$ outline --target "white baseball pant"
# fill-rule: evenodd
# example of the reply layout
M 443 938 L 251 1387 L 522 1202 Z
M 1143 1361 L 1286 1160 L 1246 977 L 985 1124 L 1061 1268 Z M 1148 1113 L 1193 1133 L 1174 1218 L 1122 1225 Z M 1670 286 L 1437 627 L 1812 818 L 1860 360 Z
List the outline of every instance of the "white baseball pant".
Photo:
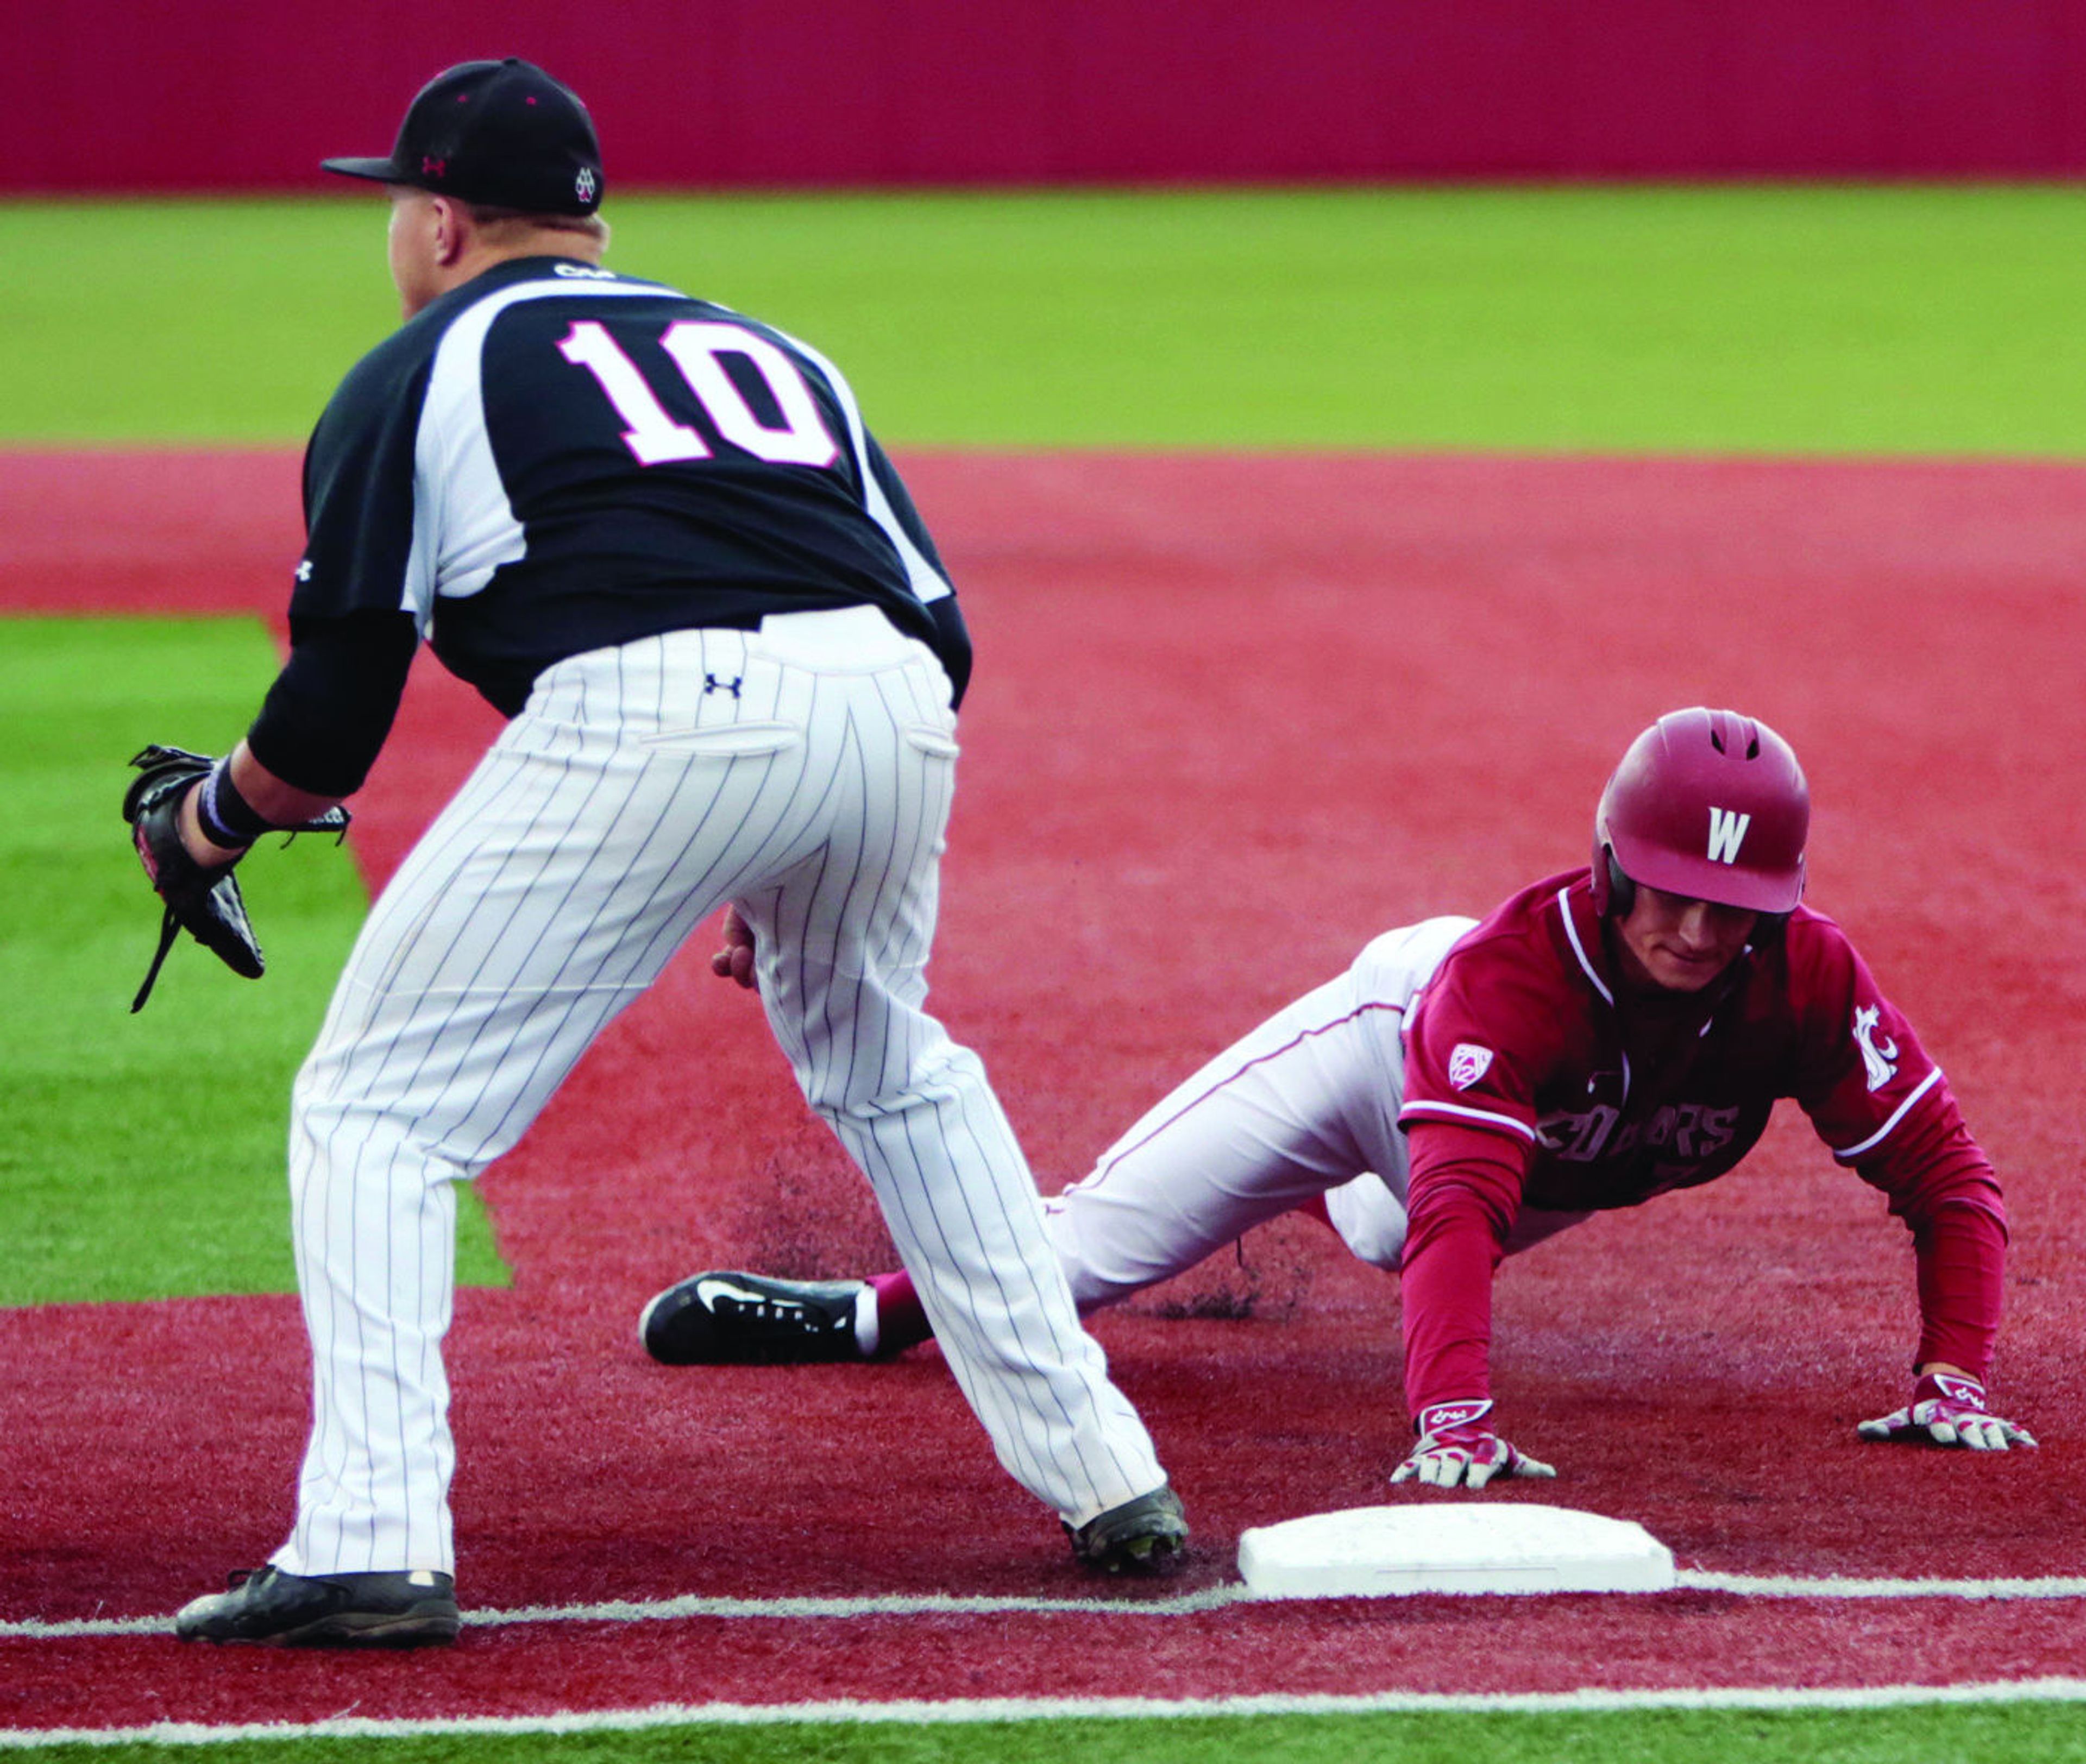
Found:
M 1451 947 L 1476 921 L 1449 916 L 1394 930 L 1371 942 L 1347 971 L 1276 1014 L 1178 1086 L 1102 1154 L 1091 1174 L 1045 1203 L 1047 1229 L 1083 1312 L 1183 1272 L 1254 1226 L 1322 1197 L 1334 1229 L 1359 1257 L 1390 1271 L 1400 1267 L 1406 1237 L 1408 1168 L 1405 1138 L 1396 1125 L 1403 1090 L 1403 1026 L 1407 1010 Z M 1513 1254 L 1589 1216 L 1524 1209 L 1507 1248 Z
M 869 607 L 771 617 L 758 632 L 688 630 L 558 663 L 415 847 L 370 913 L 294 1091 L 290 1169 L 299 1281 L 314 1356 L 314 1415 L 292 1533 L 273 1561 L 295 1574 L 453 1568 L 449 1392 L 440 1346 L 452 1316 L 454 1181 L 469 1179 L 514 1145 L 594 1039 L 713 910 L 734 901 L 753 929 L 764 1006 L 807 1098 L 865 1169 L 960 1384 L 1009 1473 L 1074 1526 L 1164 1480 L 1146 1431 L 1082 1327 L 1044 1233 L 1031 1173 L 978 1061 L 922 1009 L 956 751 L 947 680 L 931 652 Z

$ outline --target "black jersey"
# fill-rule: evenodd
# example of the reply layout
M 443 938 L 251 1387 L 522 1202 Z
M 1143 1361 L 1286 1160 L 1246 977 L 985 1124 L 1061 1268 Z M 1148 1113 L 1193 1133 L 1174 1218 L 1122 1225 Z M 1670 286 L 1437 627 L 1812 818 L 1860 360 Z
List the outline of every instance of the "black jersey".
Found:
M 968 646 L 940 559 L 899 478 L 865 427 L 852 393 L 837 369 L 805 345 L 730 310 L 574 260 L 539 257 L 505 261 L 436 300 L 356 364 L 314 429 L 304 465 L 308 542 L 289 608 L 294 625 L 368 612 L 410 612 L 444 664 L 507 714 L 518 711 L 541 669 L 567 657 L 683 627 L 756 625 L 764 614 L 871 603 L 935 648 L 959 693 L 969 670 Z

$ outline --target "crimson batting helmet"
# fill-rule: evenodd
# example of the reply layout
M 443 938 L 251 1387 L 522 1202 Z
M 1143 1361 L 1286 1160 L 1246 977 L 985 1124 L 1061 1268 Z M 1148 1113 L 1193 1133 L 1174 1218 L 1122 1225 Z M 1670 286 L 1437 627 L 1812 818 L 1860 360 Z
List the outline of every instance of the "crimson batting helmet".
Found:
M 1606 786 L 1597 811 L 1593 870 L 1594 904 L 1600 914 L 1628 912 L 1638 883 L 1673 894 L 1773 916 L 1785 915 L 1798 903 L 1803 890 L 1809 810 L 1808 784 L 1790 745 L 1767 725 L 1732 712 L 1696 708 L 1669 713 L 1634 740 Z

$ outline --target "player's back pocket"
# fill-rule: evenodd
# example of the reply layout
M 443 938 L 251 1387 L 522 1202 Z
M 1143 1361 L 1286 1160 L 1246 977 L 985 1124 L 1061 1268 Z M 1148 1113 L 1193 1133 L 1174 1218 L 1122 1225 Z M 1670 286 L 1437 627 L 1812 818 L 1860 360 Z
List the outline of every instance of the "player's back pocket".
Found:
M 797 725 L 784 721 L 751 720 L 706 727 L 665 730 L 639 737 L 638 745 L 649 752 L 680 754 L 692 759 L 713 758 L 725 760 L 780 753 L 802 745 L 803 732 Z

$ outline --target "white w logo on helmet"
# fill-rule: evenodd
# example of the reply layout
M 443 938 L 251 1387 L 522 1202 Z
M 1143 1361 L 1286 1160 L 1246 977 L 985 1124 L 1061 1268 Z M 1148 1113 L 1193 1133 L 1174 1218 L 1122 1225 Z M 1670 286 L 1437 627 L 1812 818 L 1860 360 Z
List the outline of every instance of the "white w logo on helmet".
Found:
M 1707 854 L 1709 860 L 1731 865 L 1735 863 L 1742 842 L 1751 824 L 1751 814 L 1731 811 L 1713 805 L 1709 807 L 1709 825 Z

